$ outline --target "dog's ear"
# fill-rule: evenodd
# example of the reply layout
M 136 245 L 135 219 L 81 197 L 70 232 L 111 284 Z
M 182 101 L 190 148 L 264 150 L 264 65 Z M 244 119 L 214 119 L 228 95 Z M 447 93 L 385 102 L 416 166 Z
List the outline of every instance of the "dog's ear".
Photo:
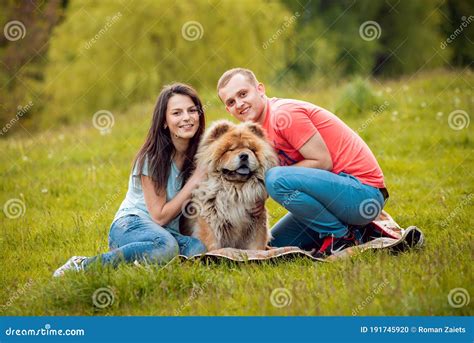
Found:
M 259 137 L 263 139 L 265 139 L 266 138 L 263 129 L 260 124 L 255 123 L 251 122 L 246 122 L 245 124 L 248 129 L 253 133 Z
M 214 123 L 209 129 L 204 139 L 205 144 L 209 144 L 213 142 L 230 130 L 232 125 L 234 125 L 234 124 L 226 120 L 222 120 Z

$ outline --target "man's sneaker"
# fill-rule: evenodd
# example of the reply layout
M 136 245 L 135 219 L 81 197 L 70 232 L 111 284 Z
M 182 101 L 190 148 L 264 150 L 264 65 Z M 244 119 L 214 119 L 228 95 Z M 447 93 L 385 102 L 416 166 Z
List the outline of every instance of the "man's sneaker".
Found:
M 84 269 L 83 265 L 83 261 L 88 257 L 82 256 L 73 256 L 62 266 L 56 270 L 53 274 L 53 277 L 58 277 L 63 276 L 66 271 L 71 270 L 75 271 L 79 271 Z
M 312 253 L 313 257 L 318 258 L 325 258 L 333 254 L 341 251 L 352 246 L 356 246 L 358 244 L 353 233 L 354 232 L 349 231 L 347 235 L 342 237 L 336 238 L 333 236 L 326 236 L 323 241 L 323 243 L 320 248 Z

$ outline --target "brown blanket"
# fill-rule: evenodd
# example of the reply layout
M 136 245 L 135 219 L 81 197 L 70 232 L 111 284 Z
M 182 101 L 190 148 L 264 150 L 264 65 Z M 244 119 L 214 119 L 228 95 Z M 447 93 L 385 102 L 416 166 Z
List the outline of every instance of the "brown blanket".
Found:
M 309 252 L 296 247 L 287 247 L 275 248 L 268 250 L 243 250 L 231 248 L 224 248 L 208 252 L 202 255 L 196 255 L 189 258 L 181 255 L 178 257 L 183 260 L 192 260 L 199 259 L 205 261 L 231 260 L 240 262 L 253 261 L 278 261 L 283 259 L 304 258 L 309 258 L 316 261 L 332 261 L 347 257 L 367 250 L 376 249 L 385 249 L 394 253 L 398 253 L 422 247 L 424 243 L 424 235 L 417 227 L 413 226 L 404 229 L 399 226 L 387 212 L 383 211 L 378 218 L 371 223 L 362 228 L 363 234 L 360 245 L 354 246 L 337 252 L 325 259 L 320 259 L 314 258 Z

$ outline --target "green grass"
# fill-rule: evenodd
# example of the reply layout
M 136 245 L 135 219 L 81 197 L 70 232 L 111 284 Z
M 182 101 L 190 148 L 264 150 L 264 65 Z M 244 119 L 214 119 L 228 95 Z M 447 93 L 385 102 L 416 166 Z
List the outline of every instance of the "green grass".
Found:
M 324 264 L 306 260 L 288 261 L 277 264 L 232 264 L 172 263 L 165 268 L 122 266 L 115 270 L 107 268 L 69 275 L 56 281 L 51 278 L 52 272 L 72 255 L 94 255 L 106 251 L 108 230 L 114 214 L 126 192 L 131 160 L 142 142 L 149 124 L 152 103 L 137 105 L 126 113 L 115 113 L 115 125 L 109 135 L 101 135 L 89 121 L 80 126 L 56 129 L 30 135 L 18 135 L 2 141 L 0 206 L 16 197 L 26 205 L 23 215 L 14 220 L 0 213 L 0 315 L 353 315 L 473 315 L 473 302 L 457 309 L 448 304 L 448 293 L 455 288 L 463 288 L 474 297 L 472 258 L 473 254 L 472 228 L 473 158 L 473 125 L 458 131 L 448 126 L 448 114 L 460 108 L 472 116 L 474 101 L 472 89 L 474 75 L 469 71 L 439 72 L 408 78 L 372 83 L 373 88 L 388 105 L 377 113 L 370 111 L 362 117 L 341 117 L 366 140 L 382 166 L 391 195 L 386 209 L 402 226 L 417 225 L 427 236 L 424 250 L 393 256 L 383 252 L 361 254 L 348 260 Z M 344 85 L 334 88 L 301 92 L 275 90 L 272 95 L 306 99 L 331 110 Z M 93 306 L 92 295 L 100 287 L 111 287 L 115 297 L 114 304 L 103 309 Z M 286 288 L 291 294 L 291 304 L 281 308 L 271 305 L 270 296 L 274 288 Z M 203 99 L 208 103 L 208 122 L 226 115 L 214 96 Z M 270 200 L 266 205 L 272 214 L 272 224 L 286 212 Z

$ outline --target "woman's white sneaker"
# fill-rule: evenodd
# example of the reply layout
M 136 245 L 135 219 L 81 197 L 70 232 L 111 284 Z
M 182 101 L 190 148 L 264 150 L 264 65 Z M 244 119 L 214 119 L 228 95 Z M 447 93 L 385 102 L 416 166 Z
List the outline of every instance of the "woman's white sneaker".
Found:
M 62 266 L 56 270 L 53 274 L 53 277 L 59 277 L 63 276 L 66 271 L 71 270 L 76 271 L 80 271 L 84 269 L 83 265 L 83 261 L 88 257 L 82 256 L 73 256 Z

